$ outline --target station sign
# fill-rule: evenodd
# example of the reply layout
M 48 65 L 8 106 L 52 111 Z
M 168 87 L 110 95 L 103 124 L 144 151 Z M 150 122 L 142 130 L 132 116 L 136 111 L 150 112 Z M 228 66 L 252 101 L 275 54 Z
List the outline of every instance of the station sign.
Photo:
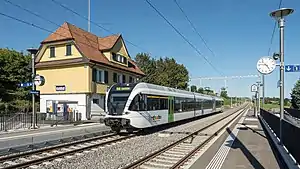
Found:
M 258 88 L 256 84 L 253 84 L 251 87 L 251 92 L 257 92 L 258 90 Z
M 64 85 L 56 85 L 55 88 L 56 86 L 56 91 L 65 91 L 66 90 L 66 86 Z

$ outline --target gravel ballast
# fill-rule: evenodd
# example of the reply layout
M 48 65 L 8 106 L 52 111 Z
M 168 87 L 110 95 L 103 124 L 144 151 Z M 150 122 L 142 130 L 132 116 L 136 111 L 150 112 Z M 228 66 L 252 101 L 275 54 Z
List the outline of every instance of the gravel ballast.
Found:
M 61 162 L 55 161 L 51 162 L 53 165 L 43 166 L 43 168 L 56 168 L 71 169 L 75 168 L 79 169 L 84 168 L 94 169 L 98 168 L 105 169 L 114 169 L 122 167 L 159 149 L 187 135 L 187 132 L 193 132 L 233 112 L 237 110 L 237 108 L 222 113 L 218 114 L 207 117 L 178 126 L 167 129 L 162 132 L 166 132 L 164 133 L 173 132 L 173 133 L 166 137 L 162 137 L 160 132 L 153 133 L 148 135 L 140 136 L 135 137 L 114 145 L 107 146 L 102 148 L 99 148 L 95 151 L 91 151 L 88 153 L 84 153 L 84 155 L 73 155 L 72 154 L 73 158 L 64 158 Z

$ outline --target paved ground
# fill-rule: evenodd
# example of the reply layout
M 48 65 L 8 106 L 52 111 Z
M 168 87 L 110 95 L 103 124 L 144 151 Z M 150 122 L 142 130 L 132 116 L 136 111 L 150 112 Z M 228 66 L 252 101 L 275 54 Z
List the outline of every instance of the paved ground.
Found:
M 229 128 L 227 130 L 215 143 L 189 168 L 194 169 L 200 169 L 198 168 L 208 169 L 271 169 L 287 168 L 280 161 L 282 160 L 277 157 L 277 153 L 270 144 L 272 144 L 268 139 L 257 118 L 253 118 L 253 112 L 251 109 L 246 116 L 242 116 L 239 120 Z
M 0 149 L 18 146 L 36 143 L 52 140 L 81 135 L 91 133 L 99 132 L 108 130 L 110 129 L 103 124 L 95 123 L 91 123 L 89 124 L 78 125 L 76 126 L 72 125 L 68 125 L 53 127 L 42 128 L 34 130 L 22 130 L 0 134 Z

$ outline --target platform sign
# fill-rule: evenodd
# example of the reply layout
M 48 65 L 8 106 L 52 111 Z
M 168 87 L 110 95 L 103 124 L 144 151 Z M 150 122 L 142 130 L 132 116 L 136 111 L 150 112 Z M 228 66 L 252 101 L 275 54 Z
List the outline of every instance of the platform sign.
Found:
M 258 90 L 258 88 L 256 84 L 253 84 L 251 87 L 251 92 L 257 92 Z
M 285 72 L 300 72 L 300 65 L 285 65 Z
M 22 87 L 27 87 L 32 86 L 32 82 L 26 82 L 24 83 L 20 83 L 19 86 Z
M 40 91 L 36 90 L 31 90 L 30 93 L 32 94 L 36 94 L 36 95 L 40 93 Z

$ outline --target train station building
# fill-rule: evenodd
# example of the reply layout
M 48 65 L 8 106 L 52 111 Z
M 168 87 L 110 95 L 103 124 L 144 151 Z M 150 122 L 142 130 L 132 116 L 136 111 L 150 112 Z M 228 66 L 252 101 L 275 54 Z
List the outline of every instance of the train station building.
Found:
M 131 58 L 121 35 L 113 35 L 105 37 L 99 37 L 76 26 L 66 22 L 53 33 L 49 35 L 46 39 L 42 41 L 36 56 L 36 73 L 45 77 L 45 85 L 36 87 L 40 92 L 40 112 L 50 114 L 57 113 L 63 115 L 70 111 L 80 112 L 81 120 L 87 120 L 104 114 L 105 106 L 105 95 L 108 88 L 115 83 L 132 83 L 137 81 L 141 77 L 145 75 Z

